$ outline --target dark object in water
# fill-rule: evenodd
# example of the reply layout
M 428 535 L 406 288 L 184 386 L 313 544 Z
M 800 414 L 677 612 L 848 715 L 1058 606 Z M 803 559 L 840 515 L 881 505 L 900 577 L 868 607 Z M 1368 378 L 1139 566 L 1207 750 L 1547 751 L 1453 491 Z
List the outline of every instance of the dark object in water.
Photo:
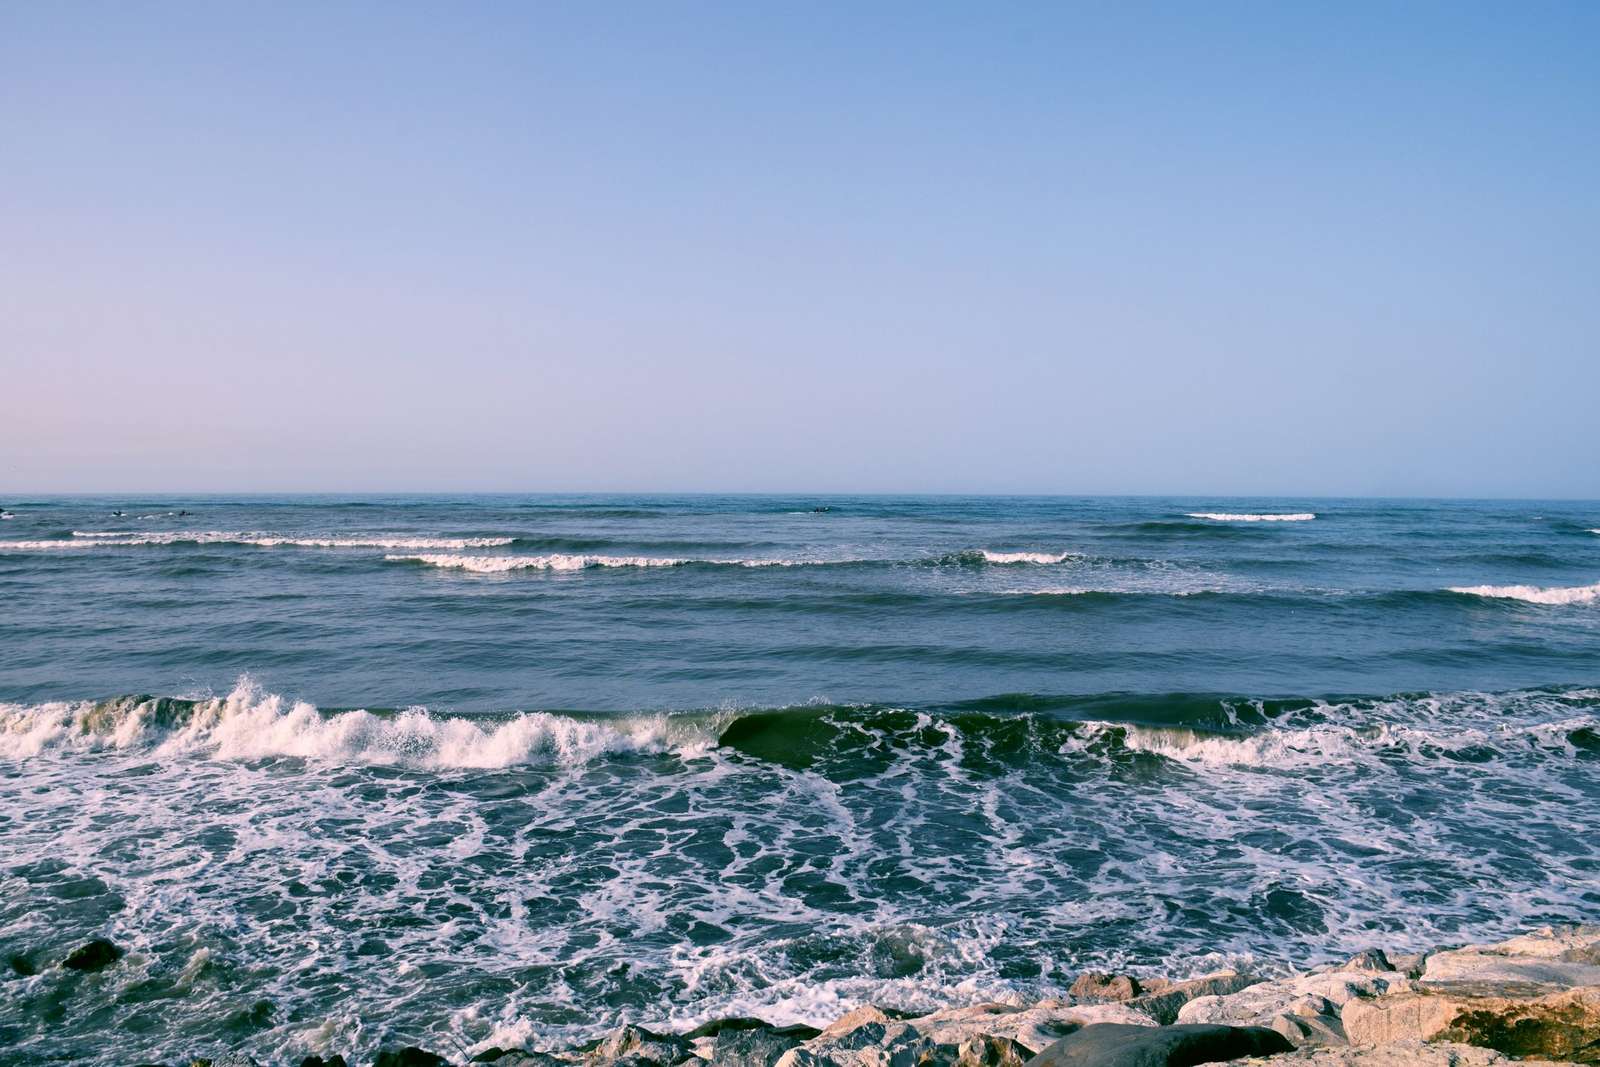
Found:
M 373 1067 L 448 1067 L 448 1061 L 442 1057 L 415 1046 L 409 1046 L 396 1050 L 381 1050 L 374 1061 Z
M 1179 1067 L 1290 1051 L 1294 1048 L 1284 1036 L 1266 1027 L 1239 1027 L 1200 1024 L 1154 1027 L 1125 1024 L 1103 1023 L 1087 1026 L 1051 1045 L 1029 1062 L 1031 1067 Z
M 69 969 L 87 972 L 92 972 L 101 970 L 118 960 L 124 953 L 122 949 L 107 939 L 97 938 L 88 942 L 71 953 L 63 962 L 63 966 Z
M 816 506 L 811 509 L 813 513 L 822 513 L 829 512 L 833 510 L 832 506 Z
M 341 1055 L 335 1054 L 326 1058 L 315 1054 L 304 1057 L 298 1067 L 347 1067 L 346 1062 Z
M 38 973 L 36 966 L 28 955 L 23 953 L 11 954 L 8 960 L 8 964 L 13 973 L 19 976 L 30 977 Z

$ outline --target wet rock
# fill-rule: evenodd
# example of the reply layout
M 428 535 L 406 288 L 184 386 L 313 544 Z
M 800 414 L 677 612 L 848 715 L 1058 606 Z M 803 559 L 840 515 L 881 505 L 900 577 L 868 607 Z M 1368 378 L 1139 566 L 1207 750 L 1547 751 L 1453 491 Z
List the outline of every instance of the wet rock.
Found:
M 448 1061 L 443 1057 L 415 1046 L 408 1046 L 395 1050 L 381 1050 L 373 1062 L 373 1067 L 448 1067 Z
M 499 1067 L 570 1067 L 573 1060 L 545 1053 L 519 1049 L 506 1050 L 495 1047 L 483 1051 L 472 1057 L 471 1063 L 492 1063 Z
M 325 1058 L 315 1054 L 304 1057 L 298 1067 L 347 1067 L 346 1062 L 342 1056 L 337 1054 Z
M 1070 987 L 1069 996 L 1079 1000 L 1128 1001 L 1144 992 L 1136 978 L 1128 975 L 1088 972 L 1079 976 Z
M 683 1036 L 696 1045 L 700 1055 L 719 1067 L 770 1067 L 790 1049 L 818 1036 L 821 1032 L 815 1028 L 803 1025 L 776 1027 L 760 1019 L 736 1018 L 717 1020 L 703 1025 Z
M 594 1067 L 607 1067 L 614 1063 L 652 1064 L 668 1067 L 694 1057 L 693 1043 L 683 1036 L 657 1033 L 638 1026 L 626 1025 L 613 1032 L 585 1055 L 583 1062 Z
M 118 960 L 125 952 L 111 941 L 101 938 L 91 940 L 72 952 L 63 962 L 63 966 L 69 969 L 85 972 L 93 972 L 101 970 Z
M 1342 1015 L 1346 1033 L 1354 1044 L 1388 1044 L 1405 1040 L 1458 1042 L 1490 1049 L 1515 1057 L 1537 1057 L 1600 1064 L 1600 985 L 1535 996 L 1512 996 L 1423 989 L 1347 1004 Z
M 1515 1063 L 1517 1067 L 1564 1067 L 1549 1061 L 1513 1061 L 1494 1051 L 1460 1044 L 1429 1044 L 1418 1041 L 1406 1041 L 1390 1045 L 1335 1048 L 1307 1048 L 1266 1058 L 1249 1058 L 1229 1061 L 1220 1067 L 1498 1067 Z
M 1127 1007 L 1137 1011 L 1163 1025 L 1168 1025 L 1176 1022 L 1180 1011 L 1188 1002 L 1202 996 L 1223 996 L 1232 994 L 1264 981 L 1257 977 L 1229 973 L 1209 976 L 1173 984 L 1160 991 L 1143 995 L 1126 1002 Z
M 1114 1024 L 1089 1025 L 1050 1046 L 1030 1062 L 1031 1067 L 1183 1067 L 1250 1056 L 1269 1055 L 1293 1049 L 1283 1036 L 1267 1028 L 1200 1025 L 1143 1027 Z
M 31 977 L 38 973 L 37 967 L 28 954 L 17 953 L 9 956 L 7 962 L 10 969 L 16 976 Z

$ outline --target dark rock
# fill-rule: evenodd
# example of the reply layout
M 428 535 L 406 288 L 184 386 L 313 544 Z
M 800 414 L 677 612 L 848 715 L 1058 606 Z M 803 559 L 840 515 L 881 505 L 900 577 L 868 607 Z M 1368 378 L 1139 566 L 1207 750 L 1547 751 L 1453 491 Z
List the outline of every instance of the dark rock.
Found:
M 756 1020 L 722 1020 L 723 1025 L 713 1034 L 701 1035 L 714 1037 L 710 1060 L 719 1067 L 770 1067 L 790 1049 L 818 1035 L 820 1031 L 809 1026 L 774 1027 Z M 745 1025 L 755 1021 L 755 1026 Z
M 1181 1008 L 1191 1000 L 1204 996 L 1227 996 L 1259 983 L 1262 979 L 1245 975 L 1222 975 L 1176 983 L 1160 992 L 1143 995 L 1126 1002 L 1129 1008 L 1142 1012 L 1164 1026 L 1175 1022 Z
M 683 1035 L 686 1040 L 692 1041 L 707 1037 L 714 1037 L 728 1030 L 766 1030 L 786 1036 L 797 1036 L 803 1041 L 817 1036 L 822 1032 L 817 1028 L 801 1024 L 777 1027 L 759 1018 L 747 1017 L 731 1017 L 712 1020 L 704 1023 Z
M 570 1067 L 571 1061 L 545 1053 L 518 1049 L 501 1049 L 497 1047 L 492 1047 L 475 1055 L 470 1062 L 475 1063 L 492 1063 L 499 1067 Z
M 18 953 L 11 955 L 8 959 L 8 964 L 12 972 L 18 976 L 31 977 L 38 973 L 37 967 L 27 954 Z
M 1078 976 L 1068 992 L 1074 999 L 1109 1001 L 1128 1001 L 1144 992 L 1136 979 L 1129 975 L 1088 972 Z
M 381 1050 L 374 1061 L 373 1067 L 448 1067 L 448 1061 L 442 1057 L 415 1046 L 409 1046 L 396 1050 Z
M 337 1054 L 325 1058 L 315 1054 L 304 1057 L 300 1063 L 299 1067 L 347 1067 L 346 1062 L 342 1056 Z
M 1186 1067 L 1250 1056 L 1292 1051 L 1294 1046 L 1280 1034 L 1267 1028 L 1196 1025 L 1149 1027 L 1123 1024 L 1103 1023 L 1089 1025 L 1050 1046 L 1029 1062 L 1029 1067 Z
M 122 949 L 106 939 L 97 938 L 88 942 L 71 953 L 62 964 L 65 968 L 87 972 L 92 972 L 101 970 L 118 960 L 124 953 Z

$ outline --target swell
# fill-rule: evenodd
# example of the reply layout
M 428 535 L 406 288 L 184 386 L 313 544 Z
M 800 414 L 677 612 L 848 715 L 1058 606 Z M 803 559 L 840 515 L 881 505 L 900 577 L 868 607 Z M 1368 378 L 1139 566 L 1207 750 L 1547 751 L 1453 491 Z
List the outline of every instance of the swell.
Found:
M 0 759 L 21 760 L 127 750 L 158 759 L 268 760 L 286 758 L 338 765 L 388 765 L 426 771 L 497 770 L 526 766 L 575 768 L 609 759 L 650 756 L 698 759 L 718 752 L 795 769 L 859 774 L 859 760 L 942 759 L 955 752 L 975 771 L 1045 763 L 1089 769 L 1153 760 L 1152 768 L 1302 770 L 1401 761 L 1413 764 L 1600 759 L 1600 688 L 1552 688 L 1497 694 L 1404 694 L 1382 698 L 1243 698 L 1197 693 L 1062 695 L 1010 694 L 923 708 L 818 703 L 769 709 L 728 708 L 627 714 L 561 711 L 527 711 L 495 715 L 451 715 L 422 709 L 324 709 L 263 690 L 246 677 L 224 698 L 185 698 L 133 695 L 95 701 L 0 705 Z

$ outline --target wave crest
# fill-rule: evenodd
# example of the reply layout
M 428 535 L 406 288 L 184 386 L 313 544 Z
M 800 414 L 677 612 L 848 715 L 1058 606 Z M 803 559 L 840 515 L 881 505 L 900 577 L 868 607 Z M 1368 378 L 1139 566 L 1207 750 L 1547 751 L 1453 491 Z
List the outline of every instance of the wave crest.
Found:
M 1198 513 L 1187 513 L 1186 517 L 1219 522 L 1291 522 L 1310 521 L 1316 518 L 1316 513 L 1220 513 L 1200 512 Z
M 1448 592 L 1494 599 L 1509 599 L 1541 605 L 1564 605 L 1593 603 L 1600 599 L 1600 583 L 1587 586 L 1563 587 L 1540 587 L 1525 585 L 1451 587 Z

